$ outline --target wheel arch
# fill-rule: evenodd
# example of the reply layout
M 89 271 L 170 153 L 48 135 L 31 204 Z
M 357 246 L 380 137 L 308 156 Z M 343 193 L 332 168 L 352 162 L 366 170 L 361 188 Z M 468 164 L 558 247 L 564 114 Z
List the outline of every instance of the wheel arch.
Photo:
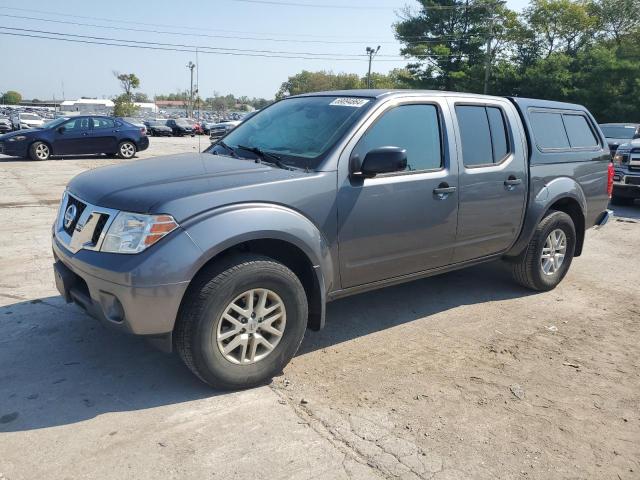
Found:
M 40 138 L 36 138 L 29 142 L 27 149 L 27 154 L 30 155 L 31 149 L 34 144 L 39 142 L 42 143 L 46 144 L 49 148 L 50 152 L 50 157 L 55 154 L 54 151 L 52 142 L 49 141 L 45 139 Z
M 573 179 L 569 177 L 558 177 L 542 187 L 529 201 L 522 230 L 517 240 L 505 255 L 506 259 L 518 257 L 525 252 L 538 224 L 550 210 L 562 211 L 570 216 L 574 224 L 576 232 L 576 247 L 574 256 L 580 256 L 584 244 L 587 204 L 585 195 L 579 184 Z
M 253 253 L 266 256 L 282 263 L 294 272 L 300 280 L 306 292 L 309 306 L 309 318 L 308 327 L 313 330 L 319 330 L 324 326 L 326 293 L 333 283 L 333 262 L 327 243 L 319 230 L 311 221 L 301 214 L 285 207 L 267 204 L 240 204 L 223 208 L 187 222 L 184 228 L 195 243 L 203 252 L 199 262 L 195 265 L 191 274 L 190 289 L 197 281 L 198 277 L 218 263 L 227 261 L 235 255 L 243 253 Z M 187 297 L 188 289 L 182 301 Z

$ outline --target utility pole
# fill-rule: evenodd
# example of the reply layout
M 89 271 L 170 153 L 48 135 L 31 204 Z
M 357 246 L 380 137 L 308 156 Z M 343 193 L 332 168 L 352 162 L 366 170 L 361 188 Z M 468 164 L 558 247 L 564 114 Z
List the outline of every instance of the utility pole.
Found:
M 370 47 L 366 47 L 366 52 L 369 57 L 369 62 L 367 78 L 367 87 L 371 89 L 371 74 L 372 62 L 373 58 L 379 51 L 381 47 L 379 46 L 378 45 L 376 49 Z
M 190 62 L 186 65 L 190 70 L 190 93 L 189 108 L 187 114 L 187 115 L 190 119 L 193 115 L 193 81 L 194 69 L 196 66 L 193 62 L 189 61 Z

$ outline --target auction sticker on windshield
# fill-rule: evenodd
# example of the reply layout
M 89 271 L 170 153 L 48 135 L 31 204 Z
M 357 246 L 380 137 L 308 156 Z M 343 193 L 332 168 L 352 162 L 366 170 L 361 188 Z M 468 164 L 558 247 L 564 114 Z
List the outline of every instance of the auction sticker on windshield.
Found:
M 337 106 L 347 106 L 352 107 L 359 108 L 363 106 L 369 102 L 369 99 L 360 98 L 352 97 L 342 97 L 334 100 L 328 105 Z

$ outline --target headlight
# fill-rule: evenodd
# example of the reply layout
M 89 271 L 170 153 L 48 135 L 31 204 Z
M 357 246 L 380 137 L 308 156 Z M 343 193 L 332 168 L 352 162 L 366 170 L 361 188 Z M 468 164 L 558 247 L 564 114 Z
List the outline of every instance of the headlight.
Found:
M 22 141 L 26 139 L 27 139 L 27 137 L 23 135 L 17 135 L 19 136 L 10 137 L 7 141 L 9 142 Z
M 158 241 L 179 226 L 170 215 L 148 215 L 124 212 L 119 212 L 116 217 L 108 229 L 100 251 L 114 253 L 133 254 L 141 252 Z

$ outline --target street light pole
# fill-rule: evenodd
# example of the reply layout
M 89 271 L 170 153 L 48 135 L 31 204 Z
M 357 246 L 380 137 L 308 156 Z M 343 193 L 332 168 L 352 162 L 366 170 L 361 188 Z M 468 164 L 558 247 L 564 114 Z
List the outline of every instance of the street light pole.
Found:
M 189 61 L 190 62 L 186 65 L 190 70 L 190 90 L 189 109 L 188 116 L 190 119 L 193 115 L 193 81 L 194 69 L 196 66 L 193 62 Z
M 371 74 L 372 62 L 373 58 L 379 51 L 381 47 L 379 46 L 378 45 L 376 49 L 370 47 L 366 47 L 366 52 L 369 57 L 369 62 L 367 78 L 367 87 L 371 89 Z

